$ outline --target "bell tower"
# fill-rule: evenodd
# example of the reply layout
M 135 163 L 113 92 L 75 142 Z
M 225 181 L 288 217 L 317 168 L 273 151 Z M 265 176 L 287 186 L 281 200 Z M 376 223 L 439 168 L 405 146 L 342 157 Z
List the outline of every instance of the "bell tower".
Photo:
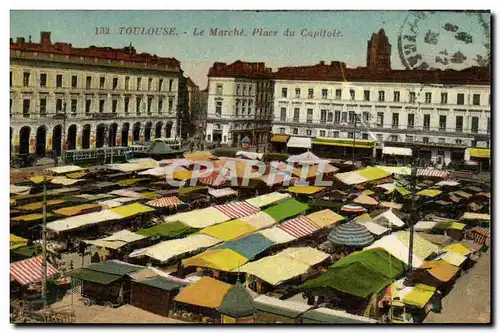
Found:
M 371 39 L 367 43 L 367 68 L 374 70 L 391 70 L 391 45 L 383 29 L 380 29 L 377 34 L 373 33 Z

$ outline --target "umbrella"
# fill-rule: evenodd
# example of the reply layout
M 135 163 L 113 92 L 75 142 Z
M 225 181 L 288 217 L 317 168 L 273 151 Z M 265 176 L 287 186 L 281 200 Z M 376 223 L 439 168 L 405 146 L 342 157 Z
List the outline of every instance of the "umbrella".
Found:
M 363 247 L 370 245 L 374 240 L 373 236 L 366 227 L 358 223 L 354 222 L 350 222 L 336 227 L 327 237 L 328 240 L 335 244 L 348 246 Z
M 352 213 L 363 213 L 367 210 L 361 206 L 353 204 L 345 204 L 341 209 L 341 211 Z

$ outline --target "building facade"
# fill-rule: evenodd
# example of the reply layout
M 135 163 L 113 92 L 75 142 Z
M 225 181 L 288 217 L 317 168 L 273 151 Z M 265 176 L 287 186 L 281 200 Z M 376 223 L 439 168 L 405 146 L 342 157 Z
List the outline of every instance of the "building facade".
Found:
M 59 155 L 65 141 L 67 150 L 76 149 L 97 148 L 105 146 L 126 146 L 135 143 L 146 143 L 157 137 L 174 137 L 176 132 L 176 119 L 179 79 L 182 75 L 179 61 L 174 58 L 164 58 L 144 53 L 138 54 L 132 45 L 121 49 L 102 47 L 75 48 L 69 43 L 51 43 L 50 32 L 41 32 L 41 43 L 26 42 L 24 38 L 10 41 L 10 129 L 11 153 L 18 154 L 35 153 L 41 157 L 53 151 Z
M 333 138 L 357 140 L 363 139 L 375 141 L 378 148 L 385 146 L 395 146 L 418 147 L 423 158 L 449 163 L 453 154 L 462 154 L 467 146 L 489 147 L 491 122 L 490 111 L 490 68 L 474 67 L 458 71 L 390 70 L 390 44 L 382 29 L 368 41 L 367 67 L 349 68 L 342 62 L 320 63 L 312 66 L 290 67 L 279 68 L 275 75 L 273 133 L 315 138 Z
M 237 146 L 244 137 L 248 137 L 252 144 L 266 143 L 270 134 L 273 111 L 273 74 L 271 68 L 266 68 L 264 63 L 253 63 L 237 61 L 231 64 L 216 63 L 209 69 L 208 80 L 208 92 L 205 141 L 226 145 Z

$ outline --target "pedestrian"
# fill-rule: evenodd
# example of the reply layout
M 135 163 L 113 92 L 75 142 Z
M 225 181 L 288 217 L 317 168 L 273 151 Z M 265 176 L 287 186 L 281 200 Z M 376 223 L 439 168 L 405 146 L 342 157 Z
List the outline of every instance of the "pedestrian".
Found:
M 435 293 L 434 297 L 433 308 L 433 312 L 437 313 L 441 313 L 442 309 L 442 296 L 440 291 L 439 290 Z

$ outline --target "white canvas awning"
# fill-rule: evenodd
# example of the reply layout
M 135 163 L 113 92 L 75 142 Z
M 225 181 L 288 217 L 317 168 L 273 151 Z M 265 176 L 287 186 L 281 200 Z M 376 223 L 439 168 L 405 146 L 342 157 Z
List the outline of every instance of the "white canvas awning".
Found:
M 54 221 L 47 224 L 47 229 L 57 232 L 65 231 L 74 229 L 85 226 L 90 225 L 101 223 L 106 221 L 123 219 L 123 217 L 119 214 L 109 210 L 104 210 L 102 211 L 80 215 Z
M 412 156 L 412 150 L 411 148 L 397 147 L 389 147 L 385 146 L 382 150 L 382 154 L 385 155 L 405 156 Z
M 79 166 L 73 165 L 68 165 L 66 166 L 62 166 L 46 169 L 49 171 L 55 174 L 61 174 L 79 171 L 85 170 Z
M 287 147 L 294 148 L 301 148 L 310 149 L 312 145 L 312 141 L 311 138 L 297 137 L 291 136 L 287 144 Z
M 174 257 L 201 249 L 210 247 L 222 242 L 222 241 L 214 237 L 203 234 L 194 234 L 181 239 L 175 239 L 162 242 L 149 247 L 144 248 L 133 251 L 129 257 L 147 256 L 161 262 L 165 262 Z
M 244 151 L 239 151 L 236 153 L 236 157 L 240 157 L 247 158 L 253 160 L 262 160 L 263 156 L 263 153 L 250 152 Z

